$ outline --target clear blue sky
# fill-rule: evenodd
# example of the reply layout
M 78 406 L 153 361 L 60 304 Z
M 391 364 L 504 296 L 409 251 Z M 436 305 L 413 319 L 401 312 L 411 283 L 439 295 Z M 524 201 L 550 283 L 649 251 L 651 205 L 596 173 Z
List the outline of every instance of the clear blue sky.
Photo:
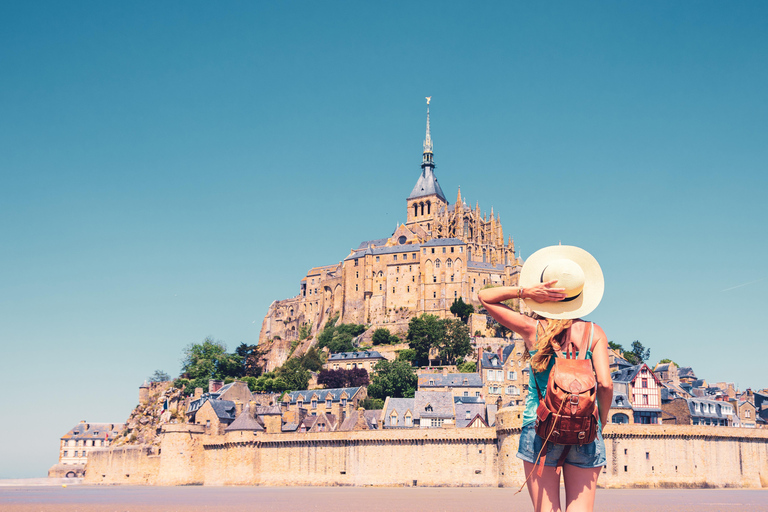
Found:
M 81 420 L 122 423 L 137 402 L 138 386 L 157 368 L 177 375 L 183 347 L 212 335 L 234 349 L 240 342 L 255 343 L 269 303 L 298 294 L 299 281 L 311 266 L 340 262 L 362 240 L 389 236 L 406 215 L 405 200 L 419 175 L 425 119 L 425 96 L 432 95 L 432 122 L 437 178 L 452 201 L 459 185 L 468 202 L 496 212 L 524 255 L 557 242 L 585 247 L 601 261 L 607 282 L 603 304 L 589 317 L 604 326 L 609 338 L 626 346 L 636 339 L 651 348 L 651 363 L 664 356 L 693 367 L 699 378 L 765 388 L 766 237 L 768 174 L 768 4 L 761 2 L 443 2 L 423 2 L 4 2 L 0 7 L 0 297 L 1 382 L 7 401 L 0 429 L 0 477 L 42 476 L 57 459 L 59 437 Z

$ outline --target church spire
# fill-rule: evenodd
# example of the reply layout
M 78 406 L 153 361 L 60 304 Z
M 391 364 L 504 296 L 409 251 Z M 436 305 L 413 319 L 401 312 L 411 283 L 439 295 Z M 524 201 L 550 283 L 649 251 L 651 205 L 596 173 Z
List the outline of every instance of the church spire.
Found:
M 433 154 L 433 146 L 431 137 L 430 126 L 430 118 L 429 105 L 431 100 L 431 96 L 426 98 L 427 102 L 427 110 L 426 133 L 424 143 L 423 162 L 424 164 L 428 163 L 434 165 L 432 164 Z

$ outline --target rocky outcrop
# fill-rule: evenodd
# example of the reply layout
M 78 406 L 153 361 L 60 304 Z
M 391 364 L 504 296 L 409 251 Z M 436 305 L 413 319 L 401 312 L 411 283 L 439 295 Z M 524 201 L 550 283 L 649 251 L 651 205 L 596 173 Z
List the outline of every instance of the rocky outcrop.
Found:
M 152 383 L 147 386 L 149 390 L 145 398 L 131 413 L 125 423 L 127 427 L 112 441 L 112 446 L 133 445 L 159 445 L 160 441 L 159 434 L 163 425 L 169 423 L 184 423 L 184 401 L 181 390 L 173 387 L 171 381 L 162 383 Z

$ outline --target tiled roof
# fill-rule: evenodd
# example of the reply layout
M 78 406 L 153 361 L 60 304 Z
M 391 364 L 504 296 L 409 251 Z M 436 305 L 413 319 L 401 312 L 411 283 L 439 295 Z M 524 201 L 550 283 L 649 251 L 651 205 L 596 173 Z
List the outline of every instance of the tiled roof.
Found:
M 231 421 L 235 419 L 235 405 L 234 401 L 222 400 L 208 400 L 217 416 L 220 420 Z
M 121 432 L 125 428 L 125 424 L 119 423 L 95 423 L 81 422 L 60 438 L 63 439 L 85 440 L 104 439 L 111 439 Z
M 374 240 L 364 241 L 358 246 L 357 250 L 362 250 L 371 248 L 375 247 L 384 246 L 388 242 L 388 238 L 378 239 Z
M 256 406 L 255 411 L 256 416 L 270 415 L 281 415 L 282 413 L 280 406 L 275 405 L 273 406 Z
M 707 418 L 715 418 L 722 419 L 733 416 L 734 411 L 734 407 L 726 402 L 711 400 L 696 398 L 686 399 L 690 412 L 692 416 Z M 695 409 L 698 404 L 698 411 Z M 730 411 L 730 415 L 726 413 Z
M 413 199 L 430 195 L 436 195 L 444 201 L 448 202 L 434 174 L 433 169 L 429 166 L 425 166 L 420 174 L 416 184 L 407 199 Z M 433 207 L 437 207 L 436 203 Z
M 467 269 L 490 270 L 494 270 L 499 272 L 503 272 L 506 267 L 504 264 L 497 264 L 487 263 L 471 260 L 467 262 Z M 511 274 L 514 275 L 515 273 Z
M 693 371 L 691 367 L 682 367 L 678 369 L 678 376 L 681 378 L 691 378 L 696 379 L 695 373 Z
M 369 359 L 374 358 L 385 359 L 379 352 L 375 351 L 360 351 L 358 352 L 343 352 L 331 354 L 328 359 L 328 361 L 346 360 L 363 359 Z
M 447 375 L 439 374 L 423 374 L 418 376 L 418 384 L 419 388 L 426 387 L 483 387 L 481 375 L 478 373 L 451 373 Z
M 456 422 L 456 428 L 463 428 L 469 425 L 472 420 L 479 414 L 481 418 L 485 421 L 486 411 L 485 403 L 480 403 L 476 404 L 455 404 Z
M 361 387 L 351 387 L 349 388 L 321 389 L 322 390 L 309 390 L 295 391 L 287 394 L 283 399 L 288 398 L 291 404 L 295 404 L 300 396 L 302 398 L 302 402 L 306 403 L 311 402 L 313 396 L 317 396 L 318 401 L 324 401 L 326 397 L 329 393 L 332 397 L 332 401 L 337 402 L 341 400 L 341 395 L 346 392 L 349 399 L 351 399 L 360 391 Z
M 248 404 L 243 408 L 243 412 L 225 429 L 225 432 L 236 431 L 264 431 L 264 427 L 252 414 Z
M 464 242 L 462 240 L 455 238 L 435 238 L 421 244 L 421 247 L 446 246 L 451 246 L 464 245 Z
M 388 398 L 386 402 L 386 410 L 383 411 L 384 427 L 393 427 L 390 423 L 391 419 L 391 415 L 394 410 L 397 414 L 398 420 L 397 428 L 404 426 L 404 420 L 406 412 L 410 411 L 413 418 L 417 417 L 414 412 L 415 402 L 415 398 Z
M 482 397 L 474 396 L 454 396 L 454 404 L 465 404 L 486 403 Z
M 455 418 L 453 396 L 450 391 L 416 391 L 414 399 L 415 400 L 413 413 L 415 418 Z M 427 410 L 428 406 L 432 410 Z
M 387 247 L 381 247 L 359 250 L 357 250 L 346 257 L 345 261 L 359 258 L 366 255 L 377 255 L 390 254 L 409 253 L 418 252 L 420 248 L 420 244 L 406 244 L 402 245 L 398 245 Z
M 298 428 L 298 423 L 286 423 L 282 425 L 282 427 L 281 431 L 284 432 L 295 432 Z
M 622 382 L 632 382 L 635 378 L 637 374 L 643 366 L 643 364 L 639 364 L 625 368 L 611 374 L 611 376 L 613 381 Z
M 495 352 L 486 352 L 488 351 L 482 353 L 481 370 L 486 368 L 491 369 L 503 369 L 503 362 Z M 492 360 L 494 360 L 494 357 L 496 362 L 493 364 Z

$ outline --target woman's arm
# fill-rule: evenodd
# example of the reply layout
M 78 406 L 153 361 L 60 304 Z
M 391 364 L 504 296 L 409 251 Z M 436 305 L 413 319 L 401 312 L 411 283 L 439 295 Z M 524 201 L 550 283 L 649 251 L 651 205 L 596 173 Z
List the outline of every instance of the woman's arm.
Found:
M 608 343 L 607 338 L 603 330 L 599 326 L 594 325 L 594 334 L 596 341 L 592 356 L 593 364 L 597 380 L 597 396 L 598 408 L 601 424 L 606 426 L 612 402 L 613 392 L 613 384 L 610 371 L 608 351 Z
M 501 302 L 506 300 L 520 298 L 530 298 L 537 302 L 558 301 L 565 298 L 564 288 L 552 288 L 557 280 L 553 280 L 546 283 L 542 283 L 529 288 L 511 287 L 499 287 L 482 289 L 478 294 L 478 298 L 490 315 L 500 323 L 523 337 L 527 345 L 535 336 L 536 322 L 531 318 L 516 312 Z

